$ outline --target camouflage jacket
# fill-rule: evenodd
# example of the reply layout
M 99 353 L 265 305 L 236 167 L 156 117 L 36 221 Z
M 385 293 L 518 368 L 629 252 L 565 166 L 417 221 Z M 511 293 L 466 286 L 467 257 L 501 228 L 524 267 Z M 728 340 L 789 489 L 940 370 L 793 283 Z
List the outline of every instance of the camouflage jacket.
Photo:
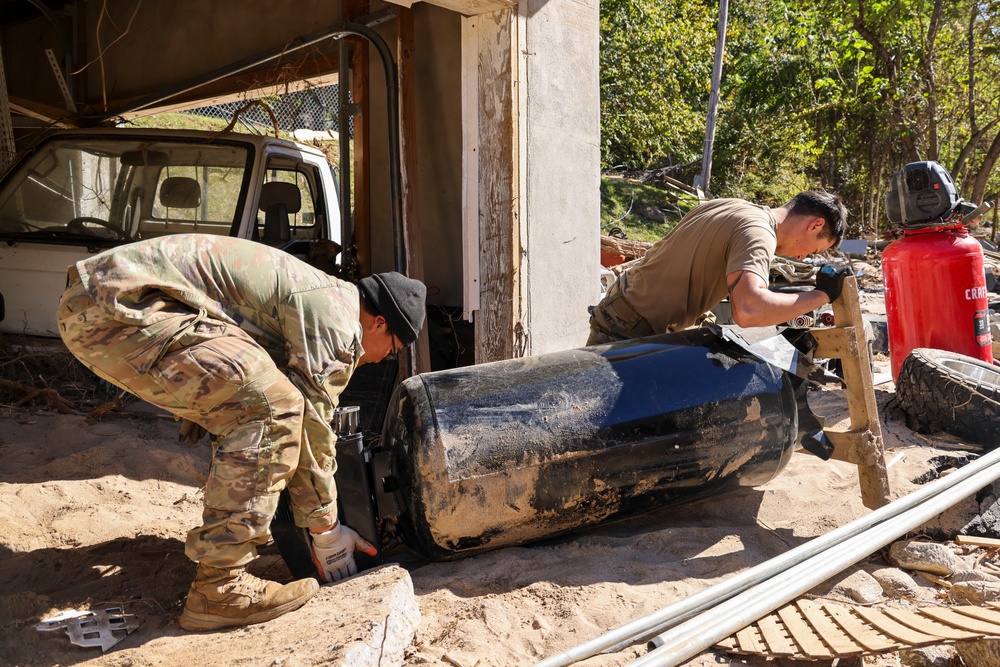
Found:
M 141 327 L 151 343 L 129 361 L 140 374 L 156 363 L 176 334 L 177 302 L 198 314 L 240 327 L 261 345 L 307 399 L 300 462 L 289 488 L 296 500 L 296 522 L 319 526 L 336 517 L 336 490 L 333 480 L 336 437 L 329 425 L 341 394 L 362 355 L 358 290 L 355 286 L 321 272 L 281 250 L 247 240 L 203 234 L 181 234 L 124 245 L 80 262 L 75 267 L 90 296 L 117 321 Z

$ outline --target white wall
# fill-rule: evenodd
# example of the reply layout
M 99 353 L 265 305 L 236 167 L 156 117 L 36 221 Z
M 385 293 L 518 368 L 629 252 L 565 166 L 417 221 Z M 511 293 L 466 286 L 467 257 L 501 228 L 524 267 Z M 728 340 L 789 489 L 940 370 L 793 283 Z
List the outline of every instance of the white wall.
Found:
M 522 0 L 520 4 L 522 42 L 519 81 L 521 89 L 521 167 L 525 226 L 527 327 L 531 355 L 585 345 L 589 328 L 587 306 L 596 303 L 599 293 L 600 164 L 599 143 L 599 0 Z

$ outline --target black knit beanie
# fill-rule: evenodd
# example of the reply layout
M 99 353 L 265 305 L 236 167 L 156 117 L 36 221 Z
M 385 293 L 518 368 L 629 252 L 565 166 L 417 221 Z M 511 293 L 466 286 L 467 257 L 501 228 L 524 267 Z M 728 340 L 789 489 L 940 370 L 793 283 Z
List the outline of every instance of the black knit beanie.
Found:
M 391 331 L 406 345 L 413 344 L 424 324 L 426 288 L 423 283 L 393 271 L 371 275 L 361 279 L 358 284 L 359 289 L 363 292 L 369 301 L 386 320 Z

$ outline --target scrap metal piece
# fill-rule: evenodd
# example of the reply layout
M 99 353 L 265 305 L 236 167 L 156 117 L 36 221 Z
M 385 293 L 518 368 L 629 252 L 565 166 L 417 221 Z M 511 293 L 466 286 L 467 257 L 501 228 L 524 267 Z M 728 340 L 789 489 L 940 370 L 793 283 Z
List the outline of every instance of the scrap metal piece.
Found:
M 762 327 L 747 329 L 734 325 L 710 327 L 719 337 L 735 344 L 761 360 L 790 374 L 796 389 L 799 424 L 798 442 L 807 451 L 827 461 L 835 449 L 823 429 L 823 421 L 811 411 L 806 396 L 807 382 L 823 384 L 843 382 L 840 378 L 827 372 L 825 368 L 813 362 L 811 354 L 816 342 L 804 331 L 798 332 L 795 341 L 790 341 L 784 333 L 779 333 L 775 327 Z
M 722 338 L 735 344 L 762 360 L 801 379 L 821 384 L 840 384 L 842 379 L 830 373 L 822 366 L 813 361 L 811 354 L 816 340 L 812 340 L 807 331 L 795 331 L 791 334 L 779 333 L 776 327 L 743 328 L 736 325 L 712 325 L 711 328 Z M 796 335 L 795 345 L 787 339 L 788 335 Z
M 944 608 L 936 606 L 924 607 L 913 610 L 891 609 L 878 610 L 861 606 L 848 606 L 801 599 L 759 620 L 720 642 L 716 647 L 731 653 L 808 660 L 852 657 L 890 652 L 917 647 L 1000 637 L 1000 605 L 988 601 L 984 607 L 967 605 Z
M 42 621 L 35 626 L 36 631 L 45 632 L 64 629 L 72 644 L 84 647 L 100 646 L 104 653 L 140 626 L 141 620 L 133 614 L 125 614 L 120 607 L 110 607 L 97 611 L 77 611 L 71 610 L 59 612 L 55 617 Z
M 52 49 L 45 49 L 45 52 L 55 77 L 57 83 L 66 103 L 66 108 L 72 113 L 76 113 L 77 109 L 63 73 L 62 67 L 60 66 Z

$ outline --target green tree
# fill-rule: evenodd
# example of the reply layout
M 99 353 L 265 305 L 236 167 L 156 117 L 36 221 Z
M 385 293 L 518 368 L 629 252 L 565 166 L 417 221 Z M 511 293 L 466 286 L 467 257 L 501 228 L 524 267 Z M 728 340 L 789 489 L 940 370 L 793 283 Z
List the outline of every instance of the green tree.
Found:
M 1000 110 L 996 104 L 1000 93 L 996 52 L 996 2 L 927 0 L 904 0 L 890 3 L 879 0 L 856 0 L 847 6 L 853 26 L 871 46 L 872 63 L 890 84 L 884 90 L 883 101 L 888 110 L 884 120 L 895 142 L 884 146 L 885 152 L 893 156 L 895 169 L 910 161 L 935 160 L 950 168 L 964 195 L 976 201 L 997 190 L 992 168 L 1000 156 Z
M 713 196 L 738 196 L 766 203 L 780 203 L 802 188 L 821 186 L 838 190 L 852 212 L 852 233 L 883 230 L 886 224 L 883 203 L 890 176 L 909 161 L 933 159 L 951 170 L 966 199 L 996 198 L 1000 183 L 994 169 L 1000 158 L 1000 30 L 997 19 L 1000 0 L 801 0 L 748 0 L 730 5 L 729 30 L 718 120 L 712 182 Z M 605 165 L 656 166 L 698 161 L 701 151 L 718 9 L 714 2 L 684 5 L 673 0 L 603 0 L 602 11 L 602 148 Z
M 738 4 L 732 17 L 731 64 L 724 82 L 724 105 L 719 117 L 723 131 L 716 158 L 723 171 L 716 192 L 779 204 L 801 189 L 814 186 L 839 187 L 844 185 L 843 157 L 837 149 L 845 132 L 857 130 L 857 126 L 842 123 L 850 108 L 863 107 L 874 82 L 869 69 L 861 65 L 865 46 L 844 23 L 802 3 L 758 1 Z
M 601 4 L 601 138 L 602 160 L 605 168 L 620 165 L 639 169 L 692 161 L 699 158 L 704 129 L 715 37 L 715 3 L 674 0 L 603 0 Z

